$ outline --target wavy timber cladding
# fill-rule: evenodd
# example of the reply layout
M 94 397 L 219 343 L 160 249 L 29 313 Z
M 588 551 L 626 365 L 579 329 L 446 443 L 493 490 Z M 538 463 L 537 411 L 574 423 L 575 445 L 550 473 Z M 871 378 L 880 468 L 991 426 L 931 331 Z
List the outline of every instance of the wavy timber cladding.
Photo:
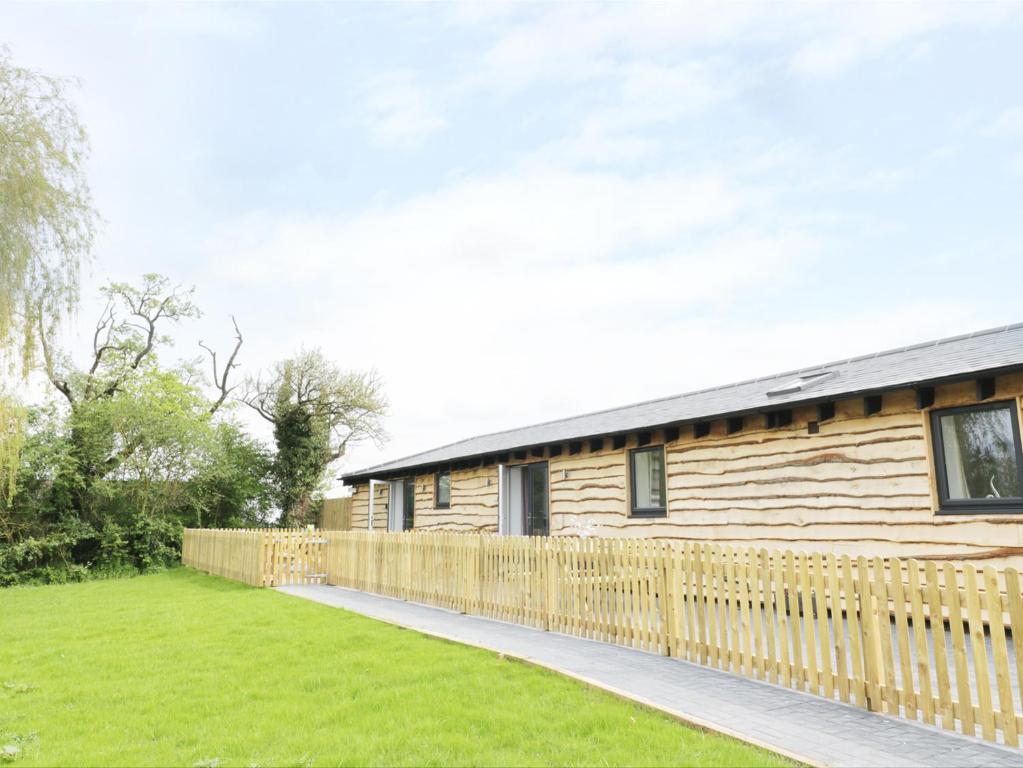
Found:
M 477 532 L 497 532 L 497 467 L 490 467 L 452 472 L 450 509 L 439 509 L 434 507 L 434 491 L 435 477 L 433 473 L 416 474 L 414 520 L 416 530 L 453 530 Z M 366 530 L 368 526 L 368 483 L 360 483 L 354 487 L 352 510 L 352 530 Z M 388 488 L 386 482 L 374 486 L 375 497 L 373 526 L 375 530 L 387 530 Z
M 762 413 L 746 417 L 743 431 L 728 436 L 724 419 L 712 422 L 709 435 L 695 439 L 692 426 L 682 426 L 679 438 L 665 445 L 669 513 L 663 518 L 630 518 L 627 466 L 628 450 L 637 446 L 636 434 L 628 436 L 625 448 L 613 449 L 608 438 L 598 452 L 590 452 L 588 440 L 574 456 L 567 450 L 549 458 L 551 533 L 568 535 L 633 536 L 709 541 L 759 547 L 819 550 L 887 557 L 986 559 L 1001 565 L 1023 566 L 1023 514 L 937 515 L 929 429 L 929 409 L 918 410 L 915 391 L 905 389 L 884 393 L 882 411 L 865 417 L 863 398 L 838 399 L 834 418 L 819 422 L 819 433 L 808 434 L 808 422 L 818 419 L 815 406 L 794 407 L 791 426 L 767 430 Z M 497 469 L 493 466 L 452 472 L 452 509 L 433 510 L 433 475 L 417 477 L 416 527 L 433 530 L 497 530 Z M 934 409 L 977 403 L 975 381 L 936 386 Z M 995 400 L 1015 400 L 1023 418 L 1023 373 L 997 377 Z M 365 503 L 366 485 L 359 484 L 353 509 L 353 527 L 359 529 L 360 498 Z M 664 434 L 653 431 L 648 444 L 660 444 Z M 382 504 L 378 516 L 387 517 Z
M 351 517 L 352 523 L 352 530 L 364 530 L 368 529 L 369 511 L 369 483 L 356 485 L 353 492 Z M 389 489 L 386 483 L 374 484 L 374 510 L 373 529 L 378 530 L 387 530 L 387 505 L 389 494 Z

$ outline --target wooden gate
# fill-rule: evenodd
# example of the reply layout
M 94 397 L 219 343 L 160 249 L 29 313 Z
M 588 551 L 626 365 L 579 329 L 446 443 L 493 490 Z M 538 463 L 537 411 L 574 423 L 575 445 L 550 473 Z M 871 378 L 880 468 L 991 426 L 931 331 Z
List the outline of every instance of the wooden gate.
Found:
M 319 532 L 300 529 L 275 529 L 264 534 L 263 585 L 269 587 L 300 584 L 318 584 L 325 583 L 326 575 L 325 556 L 326 538 Z

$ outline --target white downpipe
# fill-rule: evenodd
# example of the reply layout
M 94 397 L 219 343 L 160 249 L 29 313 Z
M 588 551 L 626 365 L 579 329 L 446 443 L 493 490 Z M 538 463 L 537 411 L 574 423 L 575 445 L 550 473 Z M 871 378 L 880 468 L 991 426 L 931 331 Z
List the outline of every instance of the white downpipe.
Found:
M 374 511 L 375 489 L 375 485 L 385 484 L 387 481 L 371 479 L 369 481 L 369 495 L 368 518 L 368 530 L 372 532 L 374 525 Z
M 507 504 L 506 491 L 506 473 L 504 464 L 498 464 L 498 483 L 499 503 L 498 507 L 499 521 L 499 535 L 506 535 L 506 508 Z

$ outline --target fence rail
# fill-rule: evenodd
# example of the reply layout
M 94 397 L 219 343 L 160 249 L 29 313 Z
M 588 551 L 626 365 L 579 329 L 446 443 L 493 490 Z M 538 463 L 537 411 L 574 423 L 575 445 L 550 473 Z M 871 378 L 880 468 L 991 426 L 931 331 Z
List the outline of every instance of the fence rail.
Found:
M 252 584 L 328 583 L 655 652 L 996 741 L 1019 746 L 1023 681 L 1023 595 L 1018 572 L 964 564 L 783 552 L 642 539 L 502 537 L 484 534 L 269 531 L 186 531 L 185 563 Z

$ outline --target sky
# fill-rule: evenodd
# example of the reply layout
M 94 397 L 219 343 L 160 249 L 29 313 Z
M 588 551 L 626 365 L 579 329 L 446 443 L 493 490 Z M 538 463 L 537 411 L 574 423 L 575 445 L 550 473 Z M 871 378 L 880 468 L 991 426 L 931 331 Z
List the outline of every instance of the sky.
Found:
M 389 398 L 386 445 L 357 445 L 337 468 L 351 470 L 480 434 L 1023 320 L 1023 4 L 626 3 L 474 4 L 52 4 L 0 4 L 0 39 L 20 65 L 78 79 L 71 95 L 91 136 L 88 176 L 104 223 L 83 286 L 82 308 L 66 329 L 69 345 L 82 344 L 97 312 L 97 286 L 155 271 L 195 290 L 205 317 L 178 332 L 176 354 L 195 357 L 199 338 L 228 350 L 234 314 L 245 337 L 240 374 L 254 373 L 303 347 L 318 348 L 345 369 L 377 369 Z

